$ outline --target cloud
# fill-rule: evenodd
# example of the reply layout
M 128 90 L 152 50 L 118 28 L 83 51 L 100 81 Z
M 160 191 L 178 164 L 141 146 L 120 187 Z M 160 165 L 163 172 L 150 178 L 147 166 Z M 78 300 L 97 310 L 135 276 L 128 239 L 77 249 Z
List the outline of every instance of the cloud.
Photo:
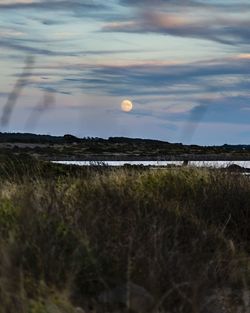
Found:
M 0 7 L 1 11 L 3 9 L 30 9 L 51 10 L 75 10 L 84 9 L 91 10 L 101 9 L 105 7 L 104 5 L 98 4 L 97 5 L 95 1 L 73 0 L 69 1 L 63 0 L 42 0 L 38 1 L 32 0 L 16 0 L 12 1 L 1 1 Z
M 250 59 L 250 52 L 249 54 L 243 53 L 242 53 L 238 55 L 237 58 L 245 60 L 243 59 Z
M 9 95 L 9 93 L 5 92 L 0 92 L 0 97 L 2 97 L 7 98 Z
M 102 31 L 107 32 L 141 33 L 155 33 L 174 36 L 204 39 L 226 44 L 236 45 L 241 44 L 250 44 L 250 23 L 249 19 L 231 18 L 218 16 L 212 17 L 211 15 L 203 17 L 185 14 L 169 13 L 165 13 L 154 11 L 145 11 L 139 13 L 137 17 L 133 20 L 109 23 L 103 26 Z
M 82 87 L 93 88 L 105 91 L 111 94 L 139 95 L 144 94 L 174 94 L 183 92 L 187 94 L 189 89 L 191 93 L 195 93 L 195 87 L 203 88 L 203 92 L 221 92 L 228 89 L 232 92 L 233 90 L 237 90 L 247 82 L 246 80 L 242 81 L 243 78 L 250 75 L 250 59 L 240 59 L 236 58 L 232 58 L 180 64 L 153 64 L 138 64 L 118 66 L 105 65 L 101 66 L 96 65 L 80 67 L 81 71 L 76 74 L 72 77 L 65 78 L 65 82 L 71 85 L 82 83 Z M 75 71 L 78 65 L 74 66 L 66 66 L 66 69 Z M 236 78 L 232 82 L 228 79 Z M 249 87 L 245 85 L 245 90 Z
M 200 113 L 202 113 L 206 110 L 202 121 L 209 122 L 221 123 L 220 122 L 228 123 L 249 124 L 250 114 L 250 95 L 245 95 L 243 96 L 226 96 L 219 99 L 211 100 L 212 101 L 207 100 L 203 100 L 200 104 L 191 110 L 190 120 L 195 122 L 200 120 Z M 225 117 L 225 112 L 227 113 Z
M 102 96 L 104 95 L 121 98 L 129 98 L 136 103 L 135 115 L 155 115 L 159 120 L 171 117 L 174 121 L 189 120 L 196 123 L 208 114 L 208 121 L 226 120 L 225 111 L 232 115 L 229 121 L 239 121 L 242 116 L 243 123 L 249 121 L 250 115 L 243 118 L 244 112 L 250 104 L 249 94 L 250 84 L 250 59 L 237 56 L 229 58 L 208 60 L 200 62 L 182 63 L 177 64 L 158 62 L 123 64 L 115 66 L 108 64 L 64 64 L 63 68 L 54 66 L 48 70 L 53 70 L 56 80 L 33 82 L 32 86 L 41 89 L 48 87 L 53 88 L 55 92 L 72 92 L 72 95 L 83 95 L 90 94 Z M 46 77 L 46 68 L 43 68 L 43 72 L 39 72 L 39 67 L 37 72 Z
M 201 2 L 197 1 L 189 0 L 182 1 L 184 0 L 120 0 L 120 3 L 125 6 L 139 7 L 143 7 L 147 6 L 152 7 L 169 5 L 167 6 L 180 6 L 199 7 L 203 7 L 205 4 Z
M 95 24 L 99 20 L 109 21 L 114 13 L 111 7 L 103 4 L 97 0 L 73 0 L 69 1 L 63 0 L 1 0 L 0 3 L 0 35 L 0 47 L 10 50 L 37 55 L 52 56 L 77 56 L 84 55 L 83 49 L 87 44 L 83 38 L 88 36 L 86 29 L 93 28 L 90 32 L 94 32 Z M 75 27 L 75 17 L 79 25 Z M 122 18 L 118 13 L 117 17 Z M 90 53 L 86 52 L 85 55 Z
M 58 16 L 56 20 L 54 20 L 48 16 L 41 17 L 33 17 L 41 21 L 45 25 L 49 26 L 53 25 L 64 24 L 65 22 L 65 17 L 72 16 L 79 18 L 83 17 L 90 18 L 97 18 L 103 20 L 110 20 L 111 17 L 114 17 L 112 11 L 112 7 L 97 0 L 69 0 L 71 1 L 63 0 L 23 0 L 3 1 L 1 0 L 0 5 L 0 12 L 8 11 L 6 12 L 15 11 L 13 12 L 32 10 L 35 14 L 37 16 L 37 12 L 46 11 L 50 13 L 54 11 L 58 12 L 62 12 L 64 16 Z
M 118 50 L 106 49 L 101 50 L 99 49 L 94 50 L 82 49 L 78 41 L 80 35 L 73 32 L 59 31 L 55 31 L 50 33 L 50 37 L 40 35 L 38 38 L 30 35 L 26 36 L 25 32 L 18 32 L 13 29 L 7 29 L 7 28 L 0 31 L 0 47 L 9 51 L 10 50 L 21 52 L 28 54 L 48 56 L 66 56 L 71 57 L 91 55 L 93 56 L 98 55 L 109 55 L 114 54 L 114 55 L 126 53 L 139 53 L 143 50 L 133 49 L 122 49 Z M 74 43 L 75 49 L 71 48 Z M 4 56 L 0 54 L 2 58 Z
M 216 1 L 204 0 L 184 0 L 186 1 L 180 0 L 120 0 L 120 4 L 126 6 L 137 7 L 142 8 L 149 7 L 153 8 L 157 7 L 166 8 L 179 8 L 177 7 L 195 9 L 199 8 L 219 10 L 226 10 L 233 12 L 238 11 L 236 12 L 241 12 L 245 10 L 250 8 L 249 2 L 246 0 L 234 2 L 220 0 Z M 231 11 L 232 9 L 235 11 Z
M 10 49 L 18 51 L 23 52 L 26 54 L 40 55 L 51 56 L 74 56 L 79 55 L 79 52 L 61 51 L 55 51 L 47 49 L 35 47 L 28 46 L 20 43 L 17 43 L 13 40 L 12 39 L 8 40 L 1 40 L 0 38 L 0 47 L 4 48 L 9 50 Z

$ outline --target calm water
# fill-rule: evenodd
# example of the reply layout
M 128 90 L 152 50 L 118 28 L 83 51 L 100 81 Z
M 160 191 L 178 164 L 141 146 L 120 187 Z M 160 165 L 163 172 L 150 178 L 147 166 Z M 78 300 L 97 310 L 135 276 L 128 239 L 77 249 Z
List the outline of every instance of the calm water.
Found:
M 134 165 L 153 166 L 160 167 L 170 165 L 182 165 L 183 161 L 55 161 L 52 163 L 56 163 L 69 165 L 90 166 L 97 165 L 118 166 L 122 166 L 126 164 Z M 209 167 L 224 168 L 232 164 L 235 164 L 245 168 L 250 168 L 250 161 L 190 161 L 188 166 L 205 167 Z

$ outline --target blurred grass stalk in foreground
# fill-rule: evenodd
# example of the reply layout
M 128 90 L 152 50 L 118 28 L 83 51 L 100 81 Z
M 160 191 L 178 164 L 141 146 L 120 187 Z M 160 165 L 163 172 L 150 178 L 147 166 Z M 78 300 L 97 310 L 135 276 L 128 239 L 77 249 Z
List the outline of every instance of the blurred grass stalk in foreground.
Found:
M 48 307 L 55 306 L 58 312 L 76 312 L 76 307 L 80 307 L 87 312 L 92 307 L 101 312 L 117 312 L 128 305 L 133 312 L 138 311 L 138 300 L 143 308 L 144 298 L 152 304 L 142 311 L 185 312 L 216 312 L 213 307 L 228 306 L 233 313 L 242 304 L 242 310 L 247 307 L 248 288 L 250 283 L 249 266 L 250 180 L 246 177 L 217 170 L 193 169 L 186 168 L 149 171 L 140 169 L 87 169 L 69 170 L 65 167 L 32 161 L 31 170 L 28 177 L 25 169 L 18 163 L 12 162 L 8 175 L 2 176 L 1 183 L 0 219 L 1 239 L 0 288 L 1 312 L 51 312 Z M 112 295 L 118 293 L 121 300 L 103 301 L 105 293 L 112 299 Z

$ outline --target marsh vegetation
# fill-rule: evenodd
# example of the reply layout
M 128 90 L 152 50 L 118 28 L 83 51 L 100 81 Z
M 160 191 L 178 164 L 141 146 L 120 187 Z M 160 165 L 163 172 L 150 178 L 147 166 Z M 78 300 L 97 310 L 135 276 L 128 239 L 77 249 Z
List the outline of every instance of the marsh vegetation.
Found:
M 188 168 L 170 169 L 150 171 L 142 168 L 88 168 L 68 167 L 36 161 L 28 156 L 20 160 L 2 156 L 1 164 L 0 201 L 0 230 L 1 234 L 0 247 L 0 312 L 59 313 L 88 312 L 92 311 L 103 312 L 139 312 L 132 295 L 133 289 L 143 295 L 140 303 L 142 311 L 155 312 L 220 312 L 222 305 L 227 312 L 249 312 L 248 288 L 250 281 L 249 255 L 250 251 L 250 179 L 239 174 L 216 170 Z M 112 298 L 112 292 L 122 292 L 122 286 L 131 286 L 131 294 L 127 291 L 120 301 L 118 296 Z M 105 292 L 112 301 L 104 301 Z M 145 298 L 151 299 L 145 308 Z
M 65 161 L 74 160 L 78 161 L 83 160 L 93 161 L 114 160 L 151 160 L 183 160 L 183 159 L 204 161 L 205 160 L 212 160 L 216 161 L 221 160 L 250 160 L 250 145 L 233 145 L 211 146 L 186 145 L 179 143 L 172 143 L 164 141 L 135 138 L 117 137 L 111 137 L 107 139 L 89 137 L 79 138 L 68 134 L 63 136 L 59 136 L 39 135 L 27 133 L 0 133 L 0 146 L 1 152 L 17 155 L 21 153 L 25 153 L 44 160 L 61 160 Z

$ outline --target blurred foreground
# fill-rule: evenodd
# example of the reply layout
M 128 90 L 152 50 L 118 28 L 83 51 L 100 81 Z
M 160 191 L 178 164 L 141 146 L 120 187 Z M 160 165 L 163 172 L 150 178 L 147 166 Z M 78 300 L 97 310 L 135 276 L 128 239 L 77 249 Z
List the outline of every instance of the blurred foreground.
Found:
M 39 162 L 29 157 L 23 157 L 22 161 L 12 158 L 2 157 L 0 167 L 1 182 L 0 221 L 1 238 L 0 243 L 0 313 L 27 313 L 126 312 L 190 312 L 195 313 L 250 312 L 250 273 L 249 263 L 250 244 L 250 178 L 239 174 L 216 170 L 184 168 L 173 168 L 151 171 L 141 168 L 113 169 L 104 167 L 96 168 L 66 167 L 62 165 Z

